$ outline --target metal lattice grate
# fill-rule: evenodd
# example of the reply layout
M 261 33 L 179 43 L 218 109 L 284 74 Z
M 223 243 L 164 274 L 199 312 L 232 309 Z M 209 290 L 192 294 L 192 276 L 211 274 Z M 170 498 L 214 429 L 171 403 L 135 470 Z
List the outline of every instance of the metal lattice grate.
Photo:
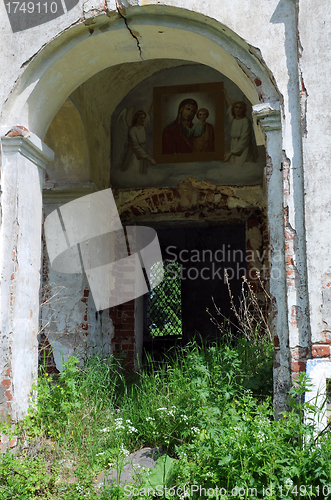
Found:
M 150 292 L 149 297 L 147 311 L 147 323 L 149 332 L 152 337 L 158 337 L 168 335 L 182 336 L 182 330 L 181 281 L 181 268 L 179 262 L 169 261 L 163 261 L 164 271 L 164 276 L 162 282 Z M 156 274 L 161 271 L 157 265 L 151 270 L 151 282 L 153 279 L 153 273 L 156 277 Z

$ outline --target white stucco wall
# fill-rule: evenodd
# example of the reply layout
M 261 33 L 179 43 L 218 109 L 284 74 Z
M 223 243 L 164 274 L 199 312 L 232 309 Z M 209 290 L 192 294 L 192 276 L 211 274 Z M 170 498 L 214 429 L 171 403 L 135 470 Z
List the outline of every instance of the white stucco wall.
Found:
M 307 92 L 306 132 L 303 142 L 305 181 L 307 248 L 308 274 L 311 326 L 313 342 L 319 341 L 322 330 L 326 332 L 324 340 L 331 341 L 331 313 L 329 304 L 330 300 L 328 292 L 331 276 L 330 241 L 331 230 L 330 203 L 330 191 L 331 171 L 329 167 L 331 132 L 330 98 L 329 100 L 330 87 L 329 80 L 331 40 L 331 12 L 327 5 L 322 2 L 311 2 L 304 0 L 300 1 L 299 21 L 300 40 L 303 48 L 300 63 L 304 86 Z

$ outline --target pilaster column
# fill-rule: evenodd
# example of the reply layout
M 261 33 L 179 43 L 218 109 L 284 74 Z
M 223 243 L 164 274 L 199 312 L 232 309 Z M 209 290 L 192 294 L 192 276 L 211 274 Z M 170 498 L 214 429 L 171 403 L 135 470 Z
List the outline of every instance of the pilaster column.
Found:
M 265 103 L 253 106 L 253 118 L 257 126 L 261 127 L 266 137 L 267 164 L 265 175 L 265 185 L 267 200 L 268 219 L 270 243 L 269 253 L 270 259 L 270 292 L 273 298 L 271 314 L 271 325 L 274 336 L 274 403 L 276 414 L 286 407 L 287 394 L 291 384 L 291 369 L 289 345 L 288 303 L 287 298 L 286 265 L 284 214 L 283 193 L 282 132 L 281 116 L 279 107 L 279 103 Z
M 25 414 L 29 404 L 29 396 L 33 381 L 37 377 L 38 359 L 39 299 L 41 254 L 42 200 L 42 190 L 43 172 L 48 162 L 54 158 L 54 153 L 37 137 L 22 127 L 15 127 L 1 139 L 2 153 L 1 178 L 0 273 L 0 419 L 5 420 L 10 416 L 14 420 L 20 420 Z

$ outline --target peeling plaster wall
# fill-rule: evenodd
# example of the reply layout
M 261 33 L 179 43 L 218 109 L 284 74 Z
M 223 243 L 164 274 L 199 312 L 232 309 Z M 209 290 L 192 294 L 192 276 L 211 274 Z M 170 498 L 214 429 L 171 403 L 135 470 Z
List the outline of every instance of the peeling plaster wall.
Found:
M 92 295 L 90 293 L 88 282 L 85 274 L 68 274 L 55 272 L 50 265 L 46 246 L 44 241 L 43 250 L 42 298 L 40 314 L 41 318 L 41 328 L 40 333 L 45 336 L 52 349 L 55 366 L 52 366 L 51 360 L 47 359 L 47 368 L 55 368 L 59 371 L 62 369 L 62 362 L 67 360 L 70 355 L 75 355 L 82 360 L 90 353 L 101 353 L 106 356 L 111 352 L 111 341 L 113 334 L 113 326 L 108 313 L 96 313 Z M 55 204 L 45 202 L 45 217 L 64 203 L 59 202 Z M 40 362 L 43 363 L 44 355 L 41 350 L 40 357 Z M 40 336 L 40 341 L 45 338 Z M 46 346 L 42 344 L 41 349 Z
M 303 116 L 303 162 L 305 174 L 306 226 L 308 274 L 311 331 L 312 335 L 311 342 L 313 346 L 317 344 L 313 351 L 313 356 L 319 355 L 330 358 L 331 326 L 330 293 L 331 279 L 330 239 L 331 231 L 330 185 L 331 179 L 330 158 L 331 127 L 329 90 L 330 86 L 329 82 L 331 39 L 331 13 L 329 7 L 322 2 L 301 0 L 299 6 L 299 27 L 300 41 L 302 48 L 299 61 L 302 83 L 301 95 Z M 315 13 L 311 15 L 312 8 Z

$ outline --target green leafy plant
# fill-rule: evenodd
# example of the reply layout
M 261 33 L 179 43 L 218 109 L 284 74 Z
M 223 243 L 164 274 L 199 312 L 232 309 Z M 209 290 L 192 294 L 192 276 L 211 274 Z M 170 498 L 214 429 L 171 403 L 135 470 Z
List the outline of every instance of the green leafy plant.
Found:
M 191 484 L 207 489 L 222 488 L 224 500 L 233 499 L 232 489 L 238 492 L 237 498 L 262 498 L 267 487 L 270 499 L 325 498 L 331 479 L 331 443 L 328 431 L 317 433 L 315 421 L 321 410 L 314 405 L 303 400 L 303 394 L 309 387 L 309 380 L 301 374 L 289 394 L 289 410 L 278 419 L 274 418 L 271 396 L 256 393 L 256 388 L 247 388 L 247 382 L 255 375 L 263 372 L 263 365 L 272 359 L 272 353 L 266 346 L 248 345 L 245 339 L 235 343 L 228 339 L 221 344 L 202 346 L 193 343 L 162 363 L 155 365 L 152 361 L 129 380 L 124 378 L 119 364 L 114 358 L 103 359 L 99 356 L 90 357 L 82 368 L 75 358 L 70 357 L 59 377 L 51 377 L 43 369 L 34 388 L 38 390 L 38 398 L 32 397 L 28 416 L 14 430 L 27 443 L 17 456 L 6 454 L 0 458 L 0 500 L 16 498 L 30 500 L 41 498 L 51 500 L 93 498 L 112 498 L 120 500 L 127 498 L 126 490 L 120 481 L 120 475 L 128 454 L 145 446 L 160 447 L 165 453 L 151 473 L 142 469 L 135 487 L 137 492 L 143 485 L 147 488 L 168 487 L 162 491 L 163 498 L 170 497 L 169 488 L 182 491 L 189 489 L 191 498 L 201 498 L 200 491 L 190 491 Z M 95 477 L 102 471 L 107 475 L 109 470 L 116 471 L 116 478 L 111 485 L 96 486 Z M 265 359 L 257 360 L 257 353 L 265 352 Z M 306 493 L 299 488 L 306 485 Z

